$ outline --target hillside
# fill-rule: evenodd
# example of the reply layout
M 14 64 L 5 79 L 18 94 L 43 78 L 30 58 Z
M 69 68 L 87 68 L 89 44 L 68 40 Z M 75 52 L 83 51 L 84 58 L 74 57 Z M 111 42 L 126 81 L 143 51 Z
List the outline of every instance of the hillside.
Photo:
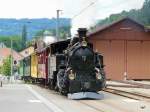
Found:
M 56 20 L 55 18 L 49 19 L 45 18 L 41 18 L 39 19 L 0 19 L 0 36 L 8 36 L 17 35 L 21 35 L 23 25 L 26 25 L 28 34 L 28 39 L 30 39 L 38 32 L 44 29 L 55 29 L 56 24 Z M 67 26 L 71 26 L 71 19 L 67 18 L 61 18 L 60 21 L 60 27 Z
M 145 1 L 142 8 L 140 9 L 133 9 L 129 11 L 122 11 L 121 13 L 115 14 L 110 15 L 109 17 L 102 20 L 98 20 L 97 24 L 96 25 L 91 27 L 91 30 L 93 30 L 96 28 L 94 27 L 101 26 L 108 24 L 112 24 L 111 23 L 121 19 L 125 17 L 129 17 L 146 26 L 150 26 L 150 0 L 145 0 Z

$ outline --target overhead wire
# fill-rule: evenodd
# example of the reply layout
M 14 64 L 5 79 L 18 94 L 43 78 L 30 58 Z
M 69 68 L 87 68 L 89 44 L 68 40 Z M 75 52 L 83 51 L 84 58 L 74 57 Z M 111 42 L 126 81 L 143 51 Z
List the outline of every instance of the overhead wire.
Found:
M 90 7 L 95 4 L 98 0 L 94 1 L 92 1 L 88 6 L 84 8 L 78 13 L 73 16 L 72 19 L 76 18 L 78 16 L 88 9 Z
M 89 8 L 99 1 L 100 0 L 94 0 L 96 1 L 92 1 L 89 5 L 82 9 L 79 13 L 75 14 L 72 18 L 72 20 L 79 16 L 80 15 L 84 12 Z M 117 5 L 118 3 L 120 7 L 120 3 L 122 5 L 123 4 L 125 4 L 123 3 L 127 1 L 122 0 L 117 3 Z M 107 8 L 113 5 L 113 3 L 107 6 L 102 7 L 104 8 Z

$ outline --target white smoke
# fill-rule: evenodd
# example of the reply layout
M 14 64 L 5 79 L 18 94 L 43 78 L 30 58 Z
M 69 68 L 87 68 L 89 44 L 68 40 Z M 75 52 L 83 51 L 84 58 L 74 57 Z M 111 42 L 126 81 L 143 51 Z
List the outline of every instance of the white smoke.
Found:
M 72 23 L 72 27 L 71 31 L 72 35 L 76 34 L 78 32 L 76 32 L 78 28 L 84 27 L 88 28 L 92 25 L 94 25 L 97 21 L 97 20 L 106 18 L 107 17 L 112 14 L 119 13 L 123 11 L 124 10 L 128 11 L 132 9 L 138 9 L 142 7 L 144 0 L 106 0 L 75 0 L 78 1 L 78 6 L 74 5 L 71 7 L 77 7 L 76 13 L 77 15 L 73 18 Z M 91 3 L 95 3 L 89 7 L 85 10 L 83 12 L 79 13 L 81 11 L 85 8 L 91 4 Z
M 98 0 L 92 0 L 84 1 L 86 0 L 81 0 L 82 2 L 81 1 L 82 6 L 81 4 L 80 9 L 74 17 L 73 15 L 72 22 L 72 27 L 71 31 L 72 35 L 76 34 L 78 32 L 76 32 L 78 28 L 89 28 L 91 25 L 92 24 L 96 21 L 96 17 L 98 12 L 96 11 L 97 7 L 96 9 L 96 3 L 94 3 Z

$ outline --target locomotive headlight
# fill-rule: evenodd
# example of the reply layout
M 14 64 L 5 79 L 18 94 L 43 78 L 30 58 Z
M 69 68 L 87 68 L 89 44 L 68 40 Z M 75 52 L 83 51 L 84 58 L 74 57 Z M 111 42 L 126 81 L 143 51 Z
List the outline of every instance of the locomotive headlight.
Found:
M 95 68 L 96 72 L 96 78 L 99 80 L 103 79 L 102 78 L 102 76 L 99 69 L 97 68 Z
M 87 42 L 86 41 L 82 41 L 82 46 L 86 47 L 87 46 Z
M 87 37 L 83 37 L 82 46 L 86 47 L 87 45 L 87 43 L 85 39 Z
M 96 73 L 96 77 L 99 81 L 100 80 L 102 79 L 102 75 L 100 73 Z
M 75 75 L 71 69 L 69 75 L 70 76 L 68 76 L 70 80 L 74 80 L 75 79 Z

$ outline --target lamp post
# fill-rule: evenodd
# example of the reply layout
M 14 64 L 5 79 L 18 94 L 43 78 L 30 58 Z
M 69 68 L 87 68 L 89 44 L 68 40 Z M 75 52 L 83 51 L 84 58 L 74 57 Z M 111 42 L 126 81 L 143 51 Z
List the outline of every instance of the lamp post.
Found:
M 13 40 L 11 38 L 11 78 L 13 75 Z

